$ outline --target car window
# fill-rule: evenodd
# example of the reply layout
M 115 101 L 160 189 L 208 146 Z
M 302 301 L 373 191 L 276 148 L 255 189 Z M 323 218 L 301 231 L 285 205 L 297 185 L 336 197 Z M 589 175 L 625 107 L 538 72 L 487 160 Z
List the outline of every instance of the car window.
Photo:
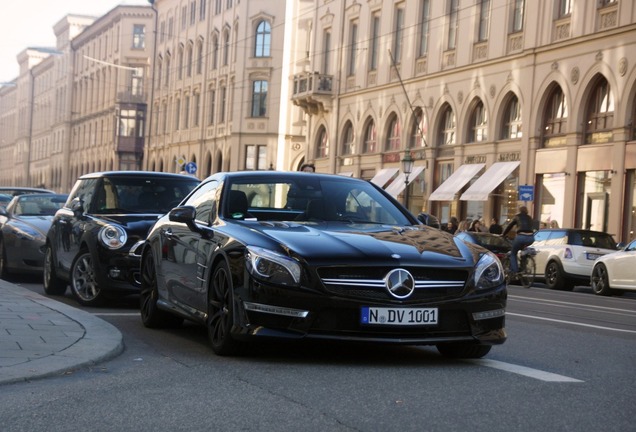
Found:
M 547 245 L 561 245 L 566 243 L 567 237 L 567 232 L 564 230 L 554 230 L 549 233 L 549 236 L 546 242 Z
M 539 231 L 535 233 L 534 237 L 534 241 L 537 242 L 541 242 L 545 241 L 549 238 L 550 232 L 548 231 Z
M 636 240 L 634 240 L 628 244 L 625 248 L 625 251 L 636 251 Z
M 65 206 L 70 208 L 71 203 L 75 198 L 79 198 L 83 205 L 84 209 L 90 209 L 92 204 L 96 184 L 98 183 L 98 179 L 85 179 L 81 180 L 78 180 L 74 186 L 66 202 Z
M 200 223 L 210 226 L 215 215 L 216 210 L 216 194 L 218 185 L 218 181 L 214 180 L 207 183 L 199 188 L 190 196 L 185 204 L 190 205 L 195 207 L 196 211 L 195 219 Z
M 12 211 L 15 215 L 22 216 L 53 216 L 60 207 L 65 203 L 65 195 L 60 195 L 50 194 L 50 196 L 44 195 L 23 195 L 18 198 L 13 206 Z

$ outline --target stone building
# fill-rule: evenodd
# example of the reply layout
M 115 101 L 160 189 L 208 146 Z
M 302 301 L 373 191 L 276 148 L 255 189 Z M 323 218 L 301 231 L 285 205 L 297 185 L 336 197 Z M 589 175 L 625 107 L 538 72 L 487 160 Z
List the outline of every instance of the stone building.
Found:
M 615 0 L 575 2 L 564 0 L 485 0 L 475 1 L 453 0 L 326 0 L 315 3 L 310 71 L 296 74 L 293 101 L 308 113 L 308 159 L 315 162 L 317 170 L 371 179 L 402 200 L 408 197 L 409 209 L 415 213 L 426 211 L 438 215 L 444 223 L 451 217 L 507 220 L 525 200 L 537 219 L 556 222 L 562 226 L 576 226 L 608 231 L 624 242 L 635 237 L 636 222 L 636 61 L 636 5 L 633 1 Z M 416 161 L 408 177 L 400 172 L 400 162 L 407 154 Z

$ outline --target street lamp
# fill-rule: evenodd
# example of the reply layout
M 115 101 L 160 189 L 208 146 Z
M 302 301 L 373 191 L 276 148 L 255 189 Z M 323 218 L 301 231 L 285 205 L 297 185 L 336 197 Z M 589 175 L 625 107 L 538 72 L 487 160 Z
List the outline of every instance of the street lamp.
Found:
M 414 160 L 411 156 L 410 150 L 407 149 L 401 162 L 402 170 L 405 176 L 405 196 L 404 205 L 408 210 L 409 204 L 409 193 L 408 189 L 409 181 L 409 177 L 413 170 Z

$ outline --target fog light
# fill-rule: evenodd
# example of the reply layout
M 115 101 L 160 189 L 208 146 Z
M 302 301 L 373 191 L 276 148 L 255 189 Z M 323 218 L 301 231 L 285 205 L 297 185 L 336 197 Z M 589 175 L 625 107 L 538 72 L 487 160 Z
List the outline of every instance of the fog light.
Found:
M 110 278 L 117 279 L 119 278 L 121 274 L 121 270 L 117 268 L 112 268 L 109 270 L 109 274 Z
M 503 309 L 497 309 L 499 310 L 495 310 L 480 312 L 473 313 L 473 319 L 477 321 L 480 320 L 490 319 L 500 317 L 505 315 L 505 310 Z

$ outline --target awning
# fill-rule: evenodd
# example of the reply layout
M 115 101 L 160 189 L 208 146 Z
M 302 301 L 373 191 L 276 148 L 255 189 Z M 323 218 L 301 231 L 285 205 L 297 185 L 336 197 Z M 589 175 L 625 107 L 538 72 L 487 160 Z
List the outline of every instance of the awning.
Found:
M 463 193 L 460 199 L 466 201 L 487 201 L 490 193 L 496 188 L 521 164 L 518 160 L 514 162 L 499 162 L 495 163 L 476 181 Z
M 384 168 L 377 172 L 371 180 L 371 182 L 382 188 L 392 179 L 399 170 L 398 168 Z
M 404 173 L 400 173 L 385 189 L 385 191 L 394 197 L 396 197 L 406 188 L 405 181 L 405 177 Z M 409 184 L 413 182 L 420 174 L 425 168 L 425 166 L 414 166 L 412 171 L 409 176 Z
M 455 195 L 486 165 L 482 163 L 476 164 L 468 164 L 462 165 L 445 180 L 429 197 L 429 201 L 451 201 L 455 199 Z

